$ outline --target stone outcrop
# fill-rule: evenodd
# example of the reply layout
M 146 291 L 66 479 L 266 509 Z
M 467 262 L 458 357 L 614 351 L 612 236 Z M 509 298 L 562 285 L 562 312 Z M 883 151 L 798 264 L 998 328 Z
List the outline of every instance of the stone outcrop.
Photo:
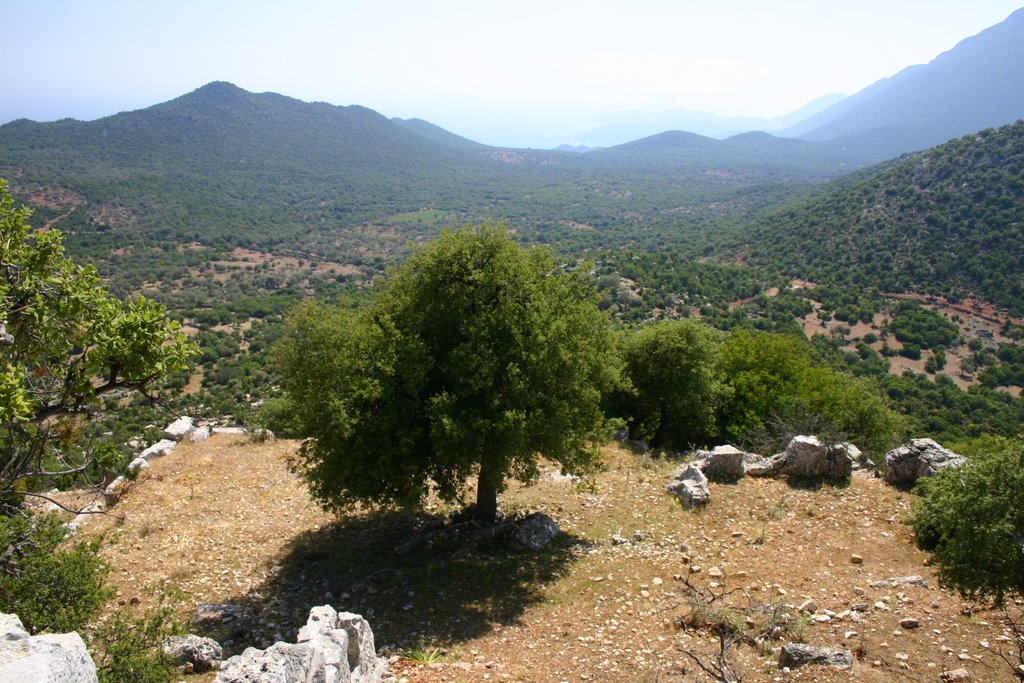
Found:
M 533 551 L 539 551 L 548 545 L 560 531 L 558 524 L 549 516 L 543 513 L 534 513 L 517 523 L 511 533 L 510 541 L 515 546 Z
M 814 436 L 796 436 L 790 442 L 782 455 L 784 463 L 778 471 L 779 474 L 799 479 L 819 481 L 824 480 L 835 482 L 848 481 L 852 473 L 853 459 L 845 444 L 828 445 L 823 443 Z
M 935 476 L 938 472 L 949 467 L 960 467 L 966 462 L 966 458 L 943 447 L 933 440 L 927 438 L 911 439 L 909 444 L 890 450 L 885 457 L 885 481 L 895 486 L 912 486 L 919 478 Z
M 191 634 L 185 637 L 172 636 L 166 639 L 162 646 L 163 652 L 174 660 L 177 665 L 185 667 L 195 672 L 203 672 L 218 667 L 222 658 L 222 649 L 219 643 L 212 639 Z
M 80 635 L 75 633 L 30 636 L 17 616 L 12 614 L 0 614 L 0 683 L 97 683 L 98 679 L 95 666 Z
M 719 482 L 736 482 L 745 475 L 745 462 L 752 456 L 730 445 L 716 446 L 712 451 L 697 451 L 698 459 L 696 463 L 709 480 Z
M 143 450 L 132 463 L 141 460 L 146 462 L 148 467 L 148 461 L 155 457 L 161 457 L 166 455 L 173 451 L 177 445 L 176 441 L 169 439 L 162 439 Z
M 779 656 L 779 668 L 787 667 L 793 669 L 809 665 L 823 666 L 835 668 L 853 668 L 853 659 L 851 651 L 841 648 L 818 647 L 800 643 L 788 643 L 781 648 Z
M 196 429 L 192 417 L 184 416 L 179 418 L 166 427 L 163 433 L 164 439 L 180 442 L 188 438 L 192 432 Z
M 694 463 L 690 463 L 674 473 L 671 480 L 666 489 L 680 500 L 687 509 L 705 506 L 710 500 L 710 491 L 707 478 L 701 468 Z
M 226 661 L 215 679 L 215 683 L 306 683 L 312 681 L 320 683 L 386 683 L 395 679 L 389 674 L 386 661 L 376 655 L 373 633 L 369 625 L 361 616 L 350 613 L 339 613 L 330 605 L 312 608 L 306 624 L 299 632 L 296 645 L 279 642 L 264 650 L 250 648 Z

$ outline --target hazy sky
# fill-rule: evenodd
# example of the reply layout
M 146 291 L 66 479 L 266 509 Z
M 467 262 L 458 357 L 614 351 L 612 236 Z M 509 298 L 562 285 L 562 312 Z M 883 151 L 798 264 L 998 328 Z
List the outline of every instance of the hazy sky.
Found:
M 166 101 L 214 80 L 226 80 L 254 92 L 272 91 L 305 100 L 368 106 L 388 116 L 421 117 L 469 137 L 492 144 L 549 146 L 589 129 L 600 113 L 628 110 L 696 109 L 724 115 L 780 116 L 819 96 L 840 91 L 850 94 L 909 65 L 927 62 L 965 38 L 1007 18 L 1024 0 L 525 0 L 506 1 L 474 0 L 174 0 L 5 0 L 0 10 L 5 31 L 0 46 L 0 123 L 15 119 L 94 118 Z

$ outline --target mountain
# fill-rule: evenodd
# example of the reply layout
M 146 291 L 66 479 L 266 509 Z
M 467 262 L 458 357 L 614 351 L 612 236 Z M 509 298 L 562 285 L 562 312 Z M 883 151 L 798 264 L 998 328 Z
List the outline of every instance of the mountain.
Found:
M 404 128 L 416 133 L 429 140 L 462 150 L 482 151 L 486 146 L 453 133 L 425 120 L 416 118 L 410 119 L 392 118 L 391 121 Z
M 891 292 L 914 291 L 921 293 L 978 297 L 1024 315 L 1024 121 L 996 129 L 987 129 L 924 152 L 859 173 L 838 182 L 839 187 L 821 197 L 777 213 L 734 246 L 735 252 L 746 253 L 746 261 L 800 279 L 861 289 L 869 287 Z
M 601 116 L 605 124 L 576 137 L 578 141 L 589 146 L 615 146 L 670 131 L 685 131 L 713 138 L 722 139 L 749 131 L 777 131 L 814 115 L 844 98 L 842 94 L 830 94 L 813 100 L 796 111 L 775 119 L 751 117 L 724 117 L 708 112 L 679 109 L 674 109 L 661 112 L 647 112 L 639 111 L 610 113 Z
M 132 216 L 127 222 L 208 243 L 237 240 L 240 229 L 249 232 L 248 241 L 273 243 L 327 221 L 364 219 L 390 212 L 415 210 L 465 181 L 497 181 L 500 164 L 447 137 L 425 134 L 425 125 L 400 125 L 365 107 L 307 103 L 272 93 L 253 94 L 228 83 L 214 82 L 166 103 L 89 122 L 67 120 L 44 124 L 21 120 L 0 127 L 0 175 L 17 178 L 20 185 L 58 185 L 79 193 L 94 204 L 114 204 Z
M 89 122 L 70 120 L 47 123 L 19 120 L 0 127 L 0 176 L 12 179 L 11 187 L 23 199 L 51 191 L 80 197 L 71 214 L 36 201 L 37 215 L 76 236 L 103 234 L 123 240 L 149 237 L 210 245 L 270 248 L 314 235 L 329 235 L 397 215 L 435 210 L 426 224 L 414 216 L 403 241 L 422 230 L 438 230 L 439 221 L 503 219 L 543 232 L 536 237 L 551 240 L 561 221 L 632 225 L 625 215 L 677 223 L 679 202 L 726 201 L 731 194 L 758 184 L 800 184 L 833 178 L 877 160 L 830 144 L 778 139 L 765 135 L 721 141 L 689 133 L 666 133 L 629 144 L 582 154 L 570 151 L 501 149 L 478 144 L 420 119 L 389 119 L 365 107 L 308 103 L 273 93 L 253 94 L 226 82 L 214 82 L 166 103 Z M 345 249 L 359 248 L 350 240 Z
M 783 136 L 819 141 L 829 140 L 883 150 L 891 157 L 904 152 L 928 148 L 981 129 L 1009 124 L 1024 117 L 1024 8 L 1010 15 L 1005 21 L 961 42 L 926 65 L 911 66 L 890 78 L 882 79 L 854 95 L 797 124 L 779 132 Z
M 748 132 L 720 140 L 684 131 L 668 131 L 646 138 L 589 153 L 586 158 L 595 167 L 620 169 L 621 173 L 653 175 L 688 172 L 705 177 L 709 176 L 738 183 L 809 180 L 834 178 L 880 160 L 870 154 L 862 154 L 860 150 L 826 142 L 814 142 L 776 137 L 766 132 Z

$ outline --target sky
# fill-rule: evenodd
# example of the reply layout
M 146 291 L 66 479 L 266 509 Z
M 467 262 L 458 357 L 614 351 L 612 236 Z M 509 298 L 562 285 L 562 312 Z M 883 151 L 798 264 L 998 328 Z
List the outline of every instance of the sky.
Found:
M 604 115 L 624 111 L 702 110 L 725 116 L 779 117 L 816 98 L 835 92 L 851 94 L 912 64 L 926 63 L 961 40 L 1007 18 L 1024 0 L 493 0 L 180 0 L 5 0 L 0 8 L 5 30 L 0 46 L 0 124 L 22 117 L 42 121 L 71 117 L 88 120 L 167 101 L 215 80 L 229 81 L 251 92 L 276 92 L 303 100 L 367 106 L 389 117 L 422 118 L 479 142 L 505 146 L 551 147 L 599 125 Z

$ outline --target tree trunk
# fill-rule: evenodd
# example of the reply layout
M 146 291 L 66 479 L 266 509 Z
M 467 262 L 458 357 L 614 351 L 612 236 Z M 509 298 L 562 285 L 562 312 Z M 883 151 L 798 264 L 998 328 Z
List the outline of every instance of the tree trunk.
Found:
M 653 449 L 660 448 L 664 441 L 664 438 L 667 425 L 667 406 L 663 403 L 660 407 L 658 425 L 649 445 Z
M 497 513 L 497 486 L 494 482 L 489 468 L 485 465 L 481 465 L 478 481 L 478 485 L 476 507 L 476 519 L 484 523 L 492 524 L 496 521 Z

